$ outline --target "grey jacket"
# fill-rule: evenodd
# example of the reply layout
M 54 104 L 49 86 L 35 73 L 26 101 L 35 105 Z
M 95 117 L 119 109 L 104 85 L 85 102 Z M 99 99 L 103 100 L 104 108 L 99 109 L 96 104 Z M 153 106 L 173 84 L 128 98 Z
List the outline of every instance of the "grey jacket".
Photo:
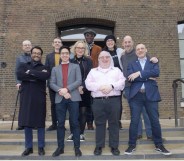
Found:
M 68 89 L 70 94 L 71 94 L 71 100 L 74 101 L 81 101 L 81 97 L 79 91 L 78 92 L 78 87 L 81 85 L 82 81 L 82 79 L 79 65 L 77 64 L 69 63 L 68 73 L 68 77 L 67 88 Z M 60 64 L 52 69 L 50 83 L 50 88 L 54 90 L 56 92 L 55 99 L 55 103 L 60 103 L 64 97 L 59 95 L 58 90 L 61 88 L 63 88 L 62 67 Z
M 15 76 L 16 84 L 21 83 L 21 81 L 17 79 L 17 75 L 16 74 L 17 70 L 22 63 L 26 63 L 31 61 L 31 55 L 26 53 L 25 53 L 21 55 L 19 55 L 16 59 L 15 73 Z

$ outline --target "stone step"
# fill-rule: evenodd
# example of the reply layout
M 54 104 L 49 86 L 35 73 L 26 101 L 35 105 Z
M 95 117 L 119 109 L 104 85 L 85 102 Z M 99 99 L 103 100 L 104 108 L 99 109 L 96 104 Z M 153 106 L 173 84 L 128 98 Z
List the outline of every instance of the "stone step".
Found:
M 164 143 L 165 147 L 173 153 L 171 156 L 165 156 L 155 151 L 153 141 L 148 141 L 144 131 L 143 139 L 138 140 L 136 150 L 133 154 L 129 156 L 124 154 L 124 152 L 128 146 L 128 132 L 129 134 L 128 126 L 124 126 L 124 130 L 120 130 L 120 141 L 119 145 L 120 152 L 120 156 L 114 156 L 112 155 L 108 146 L 108 131 L 106 137 L 106 146 L 103 150 L 102 156 L 94 156 L 93 153 L 95 146 L 95 131 L 86 130 L 85 133 L 86 141 L 81 143 L 81 149 L 83 156 L 77 159 L 74 155 L 73 146 L 73 142 L 69 142 L 65 141 L 65 153 L 58 157 L 53 158 L 51 155 L 55 150 L 57 146 L 56 131 L 52 131 L 50 132 L 46 131 L 46 144 L 45 148 L 46 154 L 45 156 L 38 156 L 37 143 L 37 132 L 35 129 L 33 133 L 34 135 L 33 139 L 34 144 L 33 149 L 34 149 L 34 153 L 27 157 L 22 157 L 20 156 L 24 149 L 24 131 L 9 130 L 9 128 L 5 128 L 2 130 L 0 130 L 0 160 L 8 159 L 9 160 L 53 160 L 57 159 L 66 160 L 118 160 L 130 159 L 128 160 L 135 159 L 157 159 L 161 160 L 162 159 L 166 160 L 174 159 L 172 160 L 180 159 L 184 159 L 184 128 L 177 128 L 171 127 L 167 125 L 162 128 L 162 133 L 165 140 Z M 66 139 L 70 133 L 68 126 L 65 134 Z
M 124 155 L 124 152 L 127 147 L 127 146 L 121 144 L 121 142 L 119 148 L 121 152 L 119 156 L 112 156 L 112 155 L 108 146 L 108 144 L 106 144 L 106 146 L 103 150 L 102 156 L 94 156 L 93 153 L 95 146 L 96 145 L 82 144 L 81 145 L 81 150 L 83 154 L 81 158 L 82 160 L 86 158 L 94 160 L 99 159 L 105 159 L 109 160 L 118 159 L 127 159 L 125 158 L 134 159 L 159 159 L 163 159 L 184 158 L 184 154 L 183 151 L 184 147 L 183 143 L 173 147 L 173 144 L 168 144 L 164 145 L 174 154 L 170 156 L 165 156 L 160 154 L 154 150 L 154 145 L 152 144 L 137 144 L 136 151 L 130 156 Z M 26 158 L 31 160 L 35 157 L 38 161 L 39 158 L 44 160 L 48 158 L 53 159 L 67 159 L 76 158 L 74 157 L 73 144 L 66 144 L 65 149 L 65 153 L 61 155 L 61 157 L 54 158 L 50 157 L 56 148 L 56 144 L 54 145 L 47 145 L 46 143 L 45 152 L 46 150 L 46 155 L 42 157 L 38 157 L 37 151 L 37 147 L 35 144 L 33 148 L 34 149 L 34 153 L 29 156 L 24 158 Z M 2 145 L 4 146 L 0 146 L 0 159 L 7 157 L 10 159 L 15 157 L 19 157 L 22 158 L 20 156 L 24 149 L 24 145 L 14 145 L 8 146 Z

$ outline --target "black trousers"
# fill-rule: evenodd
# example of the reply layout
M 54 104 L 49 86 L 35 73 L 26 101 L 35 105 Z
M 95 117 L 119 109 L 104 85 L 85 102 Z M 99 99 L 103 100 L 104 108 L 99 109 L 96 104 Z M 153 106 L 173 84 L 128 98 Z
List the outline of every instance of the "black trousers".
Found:
M 53 91 L 50 87 L 49 89 L 49 93 L 51 104 L 51 111 L 52 125 L 57 126 L 56 110 L 55 99 L 55 91 Z
M 118 148 L 119 144 L 119 120 L 120 104 L 121 100 L 120 96 L 116 97 L 112 97 L 99 99 L 95 98 L 93 99 L 92 108 L 94 116 L 94 119 L 96 127 L 96 137 L 95 135 L 96 141 L 96 147 L 105 147 L 105 142 L 106 128 L 106 124 L 108 120 L 109 132 L 109 147 L 116 148 Z

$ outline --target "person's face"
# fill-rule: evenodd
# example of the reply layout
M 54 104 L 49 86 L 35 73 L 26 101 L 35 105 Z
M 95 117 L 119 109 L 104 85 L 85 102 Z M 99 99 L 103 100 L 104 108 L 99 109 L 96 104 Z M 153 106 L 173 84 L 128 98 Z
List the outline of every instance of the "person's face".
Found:
M 136 54 L 138 58 L 144 58 L 146 55 L 147 50 L 144 44 L 138 44 L 136 47 Z
M 22 48 L 25 53 L 30 53 L 32 46 L 30 41 L 24 41 L 23 44 Z
M 55 50 L 59 50 L 62 45 L 62 41 L 61 40 L 56 38 L 56 40 L 55 38 L 52 44 L 52 46 L 53 46 Z
M 31 58 L 35 61 L 41 61 L 42 55 L 41 54 L 41 50 L 39 49 L 34 48 L 32 51 L 31 56 Z
M 60 57 L 63 63 L 67 63 L 69 61 L 70 55 L 69 50 L 65 48 L 63 48 L 60 53 Z
M 131 37 L 130 36 L 126 36 L 123 41 L 122 44 L 123 47 L 127 53 L 131 52 L 133 49 L 133 45 L 134 45 Z
M 114 49 L 115 43 L 116 42 L 112 39 L 108 39 L 106 42 L 106 46 L 110 49 Z
M 100 53 L 98 60 L 99 60 L 99 65 L 100 67 L 106 69 L 104 68 L 109 68 L 110 66 L 111 61 L 110 57 L 111 57 L 108 53 L 102 52 L 104 53 Z
M 95 38 L 94 34 L 90 33 L 86 33 L 85 35 L 85 39 L 88 44 L 91 44 L 94 40 L 94 36 Z
M 84 55 L 85 51 L 85 47 L 83 43 L 78 43 L 75 48 L 76 56 L 78 57 L 82 57 Z

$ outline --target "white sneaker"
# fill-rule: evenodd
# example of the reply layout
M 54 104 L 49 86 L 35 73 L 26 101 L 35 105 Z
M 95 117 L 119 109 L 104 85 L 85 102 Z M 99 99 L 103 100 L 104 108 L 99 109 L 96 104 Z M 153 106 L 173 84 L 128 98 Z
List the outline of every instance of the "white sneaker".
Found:
M 70 134 L 66 140 L 67 141 L 73 141 L 73 134 Z
M 81 134 L 80 137 L 80 141 L 85 141 L 85 137 L 84 134 Z

